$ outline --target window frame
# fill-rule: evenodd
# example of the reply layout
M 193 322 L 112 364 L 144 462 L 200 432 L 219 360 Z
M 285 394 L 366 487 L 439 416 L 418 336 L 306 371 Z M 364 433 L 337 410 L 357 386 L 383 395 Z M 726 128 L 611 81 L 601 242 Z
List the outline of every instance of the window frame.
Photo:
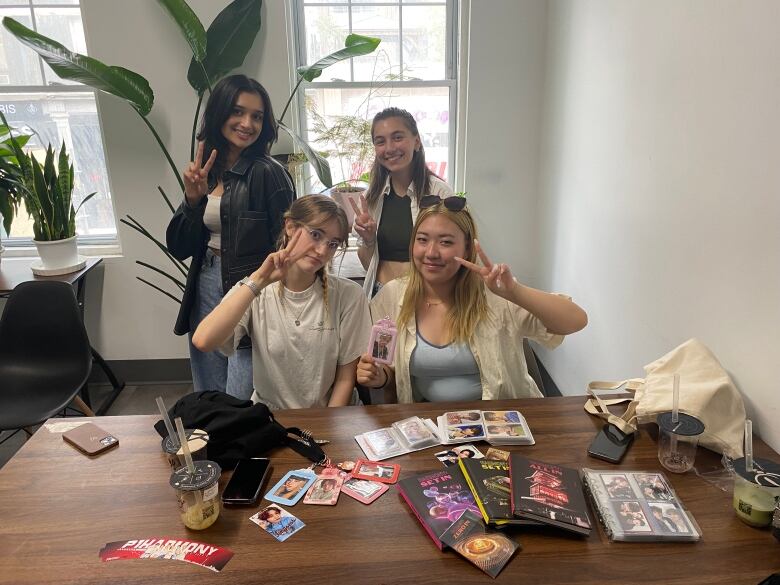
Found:
M 428 7 L 442 4 L 446 7 L 445 28 L 445 78 L 438 80 L 422 80 L 382 81 L 383 86 L 392 88 L 415 89 L 430 87 L 447 87 L 449 98 L 449 113 L 448 126 L 450 144 L 448 148 L 446 181 L 451 185 L 455 185 L 457 159 L 455 146 L 457 129 L 458 81 L 459 66 L 458 61 L 459 40 L 458 35 L 458 9 L 457 0 L 441 0 L 437 2 L 416 2 L 412 0 L 401 0 L 364 3 L 357 3 L 352 0 L 347 0 L 340 2 L 317 2 L 316 7 L 348 7 L 349 35 L 352 31 L 352 6 L 382 6 L 399 7 L 399 45 L 403 45 L 403 7 L 412 6 Z M 370 81 L 324 81 L 314 80 L 301 87 L 295 97 L 296 109 L 295 113 L 299 134 L 305 137 L 308 133 L 307 118 L 305 110 L 305 89 L 315 87 L 325 89 L 370 89 L 374 83 Z M 307 65 L 307 53 L 304 5 L 307 0 L 292 0 L 292 24 L 294 55 L 293 77 L 297 79 L 297 67 Z M 350 77 L 354 77 L 354 61 L 350 59 Z M 403 49 L 399 56 L 399 68 L 403 70 Z M 306 192 L 310 192 L 311 183 L 308 179 L 304 187 Z
M 52 100 L 57 100 L 57 95 L 78 94 L 91 94 L 95 107 L 95 113 L 99 129 L 101 147 L 105 164 L 106 180 L 109 186 L 109 192 L 114 221 L 115 235 L 77 235 L 79 251 L 88 254 L 104 253 L 111 254 L 121 253 L 118 224 L 119 224 L 108 165 L 108 159 L 98 97 L 98 91 L 87 85 L 75 82 L 47 85 L 0 85 L 0 94 L 11 96 L 29 94 L 45 95 L 50 94 Z M 1 8 L 24 8 L 30 10 L 32 29 L 38 31 L 36 11 L 40 9 L 74 8 L 78 9 L 83 29 L 84 23 L 81 0 L 75 0 L 71 3 L 53 3 L 35 0 L 26 0 L 26 2 L 17 4 L 0 4 Z M 7 257 L 28 256 L 30 250 L 35 250 L 33 237 L 5 235 L 2 239 L 2 245 L 6 248 L 4 253 Z M 35 53 L 42 80 L 47 80 L 47 67 L 41 56 Z M 18 210 L 20 214 L 27 213 L 23 202 Z M 13 127 L 16 122 L 9 120 L 9 124 Z M 87 32 L 84 28 L 85 42 L 87 37 Z

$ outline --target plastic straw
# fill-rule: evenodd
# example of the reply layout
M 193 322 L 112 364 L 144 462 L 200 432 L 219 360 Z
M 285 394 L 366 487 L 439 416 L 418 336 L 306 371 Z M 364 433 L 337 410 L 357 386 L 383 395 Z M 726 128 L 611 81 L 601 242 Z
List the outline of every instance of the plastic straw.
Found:
M 745 424 L 744 451 L 745 449 L 745 466 L 747 472 L 754 472 L 753 452 L 752 431 L 752 422 L 750 419 L 746 419 Z
M 177 417 L 175 420 L 176 429 L 177 429 L 182 451 L 183 451 L 187 468 L 189 473 L 192 474 L 195 472 L 195 468 L 189 448 L 181 418 Z
M 156 400 L 159 409 L 166 427 L 168 434 L 172 439 L 174 445 L 178 444 L 177 443 L 178 439 L 176 432 L 165 407 L 164 402 L 161 396 L 158 396 Z
M 675 373 L 673 381 L 673 398 L 672 421 L 674 424 L 678 423 L 678 415 L 679 393 L 679 389 L 680 377 L 679 373 Z

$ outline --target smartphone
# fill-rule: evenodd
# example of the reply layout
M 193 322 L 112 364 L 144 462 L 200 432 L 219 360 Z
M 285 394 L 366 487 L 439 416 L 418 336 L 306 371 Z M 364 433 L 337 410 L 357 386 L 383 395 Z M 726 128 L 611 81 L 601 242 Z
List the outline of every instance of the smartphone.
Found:
M 94 456 L 117 446 L 119 443 L 118 439 L 93 423 L 85 423 L 68 431 L 64 432 L 62 436 L 65 441 L 71 444 L 85 454 L 90 456 Z
M 593 457 L 612 463 L 619 463 L 631 444 L 634 438 L 634 434 L 627 434 L 611 423 L 607 423 L 598 433 L 588 448 L 588 454 Z
M 256 503 L 270 467 L 268 458 L 251 458 L 249 459 L 240 459 L 222 494 L 222 503 L 229 505 L 251 505 Z

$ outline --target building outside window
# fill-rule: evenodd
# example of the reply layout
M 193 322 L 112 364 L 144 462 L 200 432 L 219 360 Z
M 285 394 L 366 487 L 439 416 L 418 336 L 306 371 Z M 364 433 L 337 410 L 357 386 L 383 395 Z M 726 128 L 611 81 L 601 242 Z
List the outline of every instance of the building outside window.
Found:
M 373 154 L 370 138 L 370 121 L 376 113 L 389 106 L 404 108 L 415 116 L 430 169 L 450 183 L 454 180 L 454 160 L 457 53 L 455 0 L 379 0 L 296 0 L 294 18 L 298 65 L 307 65 L 341 48 L 348 34 L 353 33 L 380 38 L 382 42 L 374 53 L 338 63 L 326 69 L 321 76 L 297 94 L 302 133 L 317 150 L 328 151 L 334 183 L 358 179 L 370 170 Z M 308 193 L 324 189 L 308 167 L 301 178 Z M 324 136 L 329 139 L 316 141 Z
M 115 243 L 117 234 L 115 219 L 106 167 L 101 128 L 98 117 L 94 90 L 83 85 L 62 79 L 32 50 L 13 37 L 4 27 L 0 27 L 0 108 L 13 128 L 34 135 L 25 147 L 42 162 L 46 147 L 50 142 L 58 152 L 64 142 L 75 170 L 74 203 L 76 207 L 89 193 L 98 192 L 78 213 L 76 229 L 81 243 Z M 87 54 L 86 44 L 78 0 L 0 0 L 0 18 L 8 16 L 79 53 Z M 29 245 L 33 235 L 32 224 L 23 205 L 11 228 L 10 238 L 2 239 L 6 247 Z

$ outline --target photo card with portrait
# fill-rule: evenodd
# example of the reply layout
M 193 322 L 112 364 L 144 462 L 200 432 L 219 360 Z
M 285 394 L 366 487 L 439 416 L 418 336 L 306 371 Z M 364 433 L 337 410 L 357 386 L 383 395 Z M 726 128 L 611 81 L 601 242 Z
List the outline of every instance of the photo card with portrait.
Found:
M 481 459 L 485 457 L 483 453 L 478 448 L 472 444 L 467 444 L 463 445 L 458 445 L 447 450 L 438 452 L 433 455 L 446 467 L 457 466 L 459 458 L 464 458 Z
M 279 541 L 282 542 L 286 540 L 305 526 L 305 525 L 300 519 L 281 507 L 272 505 L 267 507 L 250 517 L 249 520 L 261 527 L 268 533 Z
M 393 423 L 393 428 L 397 430 L 411 449 L 422 448 L 435 445 L 439 443 L 438 437 L 429 429 L 421 417 L 413 416 Z
M 355 435 L 355 439 L 363 451 L 367 460 L 382 460 L 440 444 L 441 442 L 436 426 L 432 420 L 413 416 L 402 420 L 394 422 L 391 426 Z
M 367 353 L 369 353 L 376 363 L 389 365 L 393 364 L 397 337 L 397 330 L 394 323 L 388 318 L 378 320 L 371 330 Z
M 371 504 L 389 489 L 389 485 L 376 481 L 356 478 L 351 475 L 344 481 L 342 488 L 342 492 L 347 495 L 365 504 Z
M 392 484 L 396 482 L 400 473 L 400 465 L 367 460 L 363 459 L 359 459 L 356 463 L 352 475 L 353 478 L 362 479 L 390 484 Z
M 616 473 L 602 473 L 600 478 L 604 485 L 607 495 L 611 499 L 637 499 L 637 495 L 630 483 L 626 474 Z
M 308 490 L 303 500 L 303 504 L 324 505 L 336 505 L 339 495 L 341 491 L 344 478 L 336 474 L 321 474 L 314 482 Z
M 318 476 L 310 469 L 299 469 L 287 472 L 269 491 L 264 497 L 266 500 L 283 505 L 293 506 L 302 498 L 312 484 L 317 480 Z

